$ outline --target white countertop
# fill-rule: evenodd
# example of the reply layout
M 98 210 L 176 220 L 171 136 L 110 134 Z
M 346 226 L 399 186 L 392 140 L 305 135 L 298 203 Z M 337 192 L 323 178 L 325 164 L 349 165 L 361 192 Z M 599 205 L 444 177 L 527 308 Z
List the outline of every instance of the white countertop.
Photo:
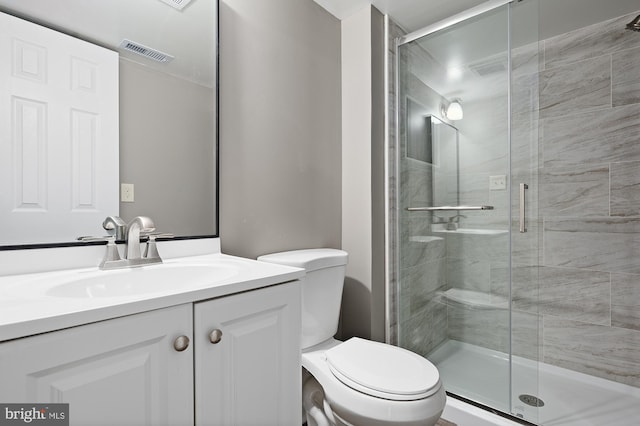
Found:
M 216 253 L 166 259 L 163 265 L 114 271 L 101 271 L 96 267 L 0 276 L 0 341 L 8 340 L 151 310 L 223 296 L 298 279 L 304 276 L 304 270 Z M 163 285 L 145 293 L 111 297 L 67 297 L 51 295 L 51 291 L 59 285 L 85 277 L 106 276 L 116 273 L 144 273 L 144 268 L 181 268 L 189 265 L 221 265 L 228 272 L 218 276 L 213 271 L 210 282 L 207 277 L 181 282 L 176 282 L 174 286 Z

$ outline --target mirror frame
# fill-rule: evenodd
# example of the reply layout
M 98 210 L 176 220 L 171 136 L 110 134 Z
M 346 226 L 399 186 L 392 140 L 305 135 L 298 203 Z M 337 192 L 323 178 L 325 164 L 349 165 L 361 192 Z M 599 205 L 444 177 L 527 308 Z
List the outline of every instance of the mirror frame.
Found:
M 219 39 L 220 35 L 220 7 L 219 0 L 215 0 L 216 16 L 215 23 L 215 50 L 214 55 L 216 75 L 215 76 L 215 119 L 214 146 L 215 160 L 214 164 L 215 168 L 215 195 L 214 199 L 215 209 L 215 234 L 210 234 L 183 236 L 176 236 L 172 238 L 158 238 L 157 241 L 193 240 L 197 239 L 218 238 L 220 233 L 219 226 L 219 216 L 220 185 L 219 174 L 220 160 L 219 156 L 220 152 L 220 145 L 219 140 L 220 132 L 219 128 L 220 104 L 219 88 L 220 80 L 220 64 L 219 66 L 220 56 L 219 49 L 220 43 Z M 23 250 L 71 247 L 82 247 L 100 245 L 105 245 L 106 241 L 94 241 L 90 242 L 76 241 L 67 241 L 63 242 L 37 243 L 18 244 L 0 245 L 0 251 Z M 62 31 L 58 28 L 47 27 L 78 39 L 85 40 L 79 35 L 74 33 Z M 31 21 L 30 18 L 11 13 L 13 15 L 19 18 Z M 48 26 L 38 22 L 37 24 L 46 27 Z M 117 244 L 124 244 L 124 241 L 118 241 Z M 89 40 L 93 44 L 97 43 Z

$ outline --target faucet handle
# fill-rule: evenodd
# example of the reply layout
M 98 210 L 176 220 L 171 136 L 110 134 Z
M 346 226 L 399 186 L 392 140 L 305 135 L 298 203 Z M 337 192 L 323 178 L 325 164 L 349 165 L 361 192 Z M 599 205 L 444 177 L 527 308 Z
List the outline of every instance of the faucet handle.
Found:
M 460 218 L 466 218 L 466 216 L 461 214 L 456 214 L 456 215 L 449 217 L 448 222 L 451 223 L 459 223 Z
M 176 236 L 175 235 L 171 233 L 166 233 L 157 231 L 153 231 L 151 232 L 141 232 L 142 235 L 146 235 L 151 241 L 152 237 L 154 241 L 156 239 L 159 238 L 173 238 Z
M 112 262 L 120 261 L 121 259 L 118 249 L 115 243 L 116 237 L 113 235 L 109 235 L 101 237 L 89 236 L 78 237 L 78 241 L 88 242 L 103 241 L 107 242 L 105 254 L 99 266 L 101 269 L 105 269 L 105 264 Z
M 105 255 L 102 262 L 101 261 L 100 268 L 107 262 L 121 261 L 121 258 L 118 249 L 115 243 L 115 236 L 110 236 L 107 240 L 106 250 Z
M 109 216 L 103 221 L 102 226 L 105 230 L 110 231 L 115 235 L 115 239 L 119 241 L 124 241 L 126 238 L 126 229 L 127 225 L 125 221 L 117 216 Z
M 159 253 L 157 249 L 156 238 L 174 238 L 174 235 L 170 233 L 152 232 L 148 232 L 148 240 L 146 248 L 143 257 L 148 259 L 151 258 L 155 258 L 161 261 Z
M 77 240 L 83 242 L 99 242 L 104 241 L 108 242 L 112 240 L 115 240 L 115 236 L 111 235 L 106 235 L 108 236 L 83 236 L 77 237 Z

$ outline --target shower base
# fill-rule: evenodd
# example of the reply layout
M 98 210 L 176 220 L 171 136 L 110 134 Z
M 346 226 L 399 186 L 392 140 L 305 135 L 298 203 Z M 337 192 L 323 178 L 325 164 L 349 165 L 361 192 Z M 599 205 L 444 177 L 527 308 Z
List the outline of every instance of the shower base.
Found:
M 511 413 L 530 422 L 547 426 L 628 426 L 636 423 L 640 417 L 640 389 L 550 365 L 533 361 L 518 357 L 513 357 L 513 386 L 512 393 L 513 409 L 509 408 L 509 359 L 507 354 L 450 339 L 440 346 L 427 357 L 437 366 L 447 391 L 461 396 L 506 413 Z M 524 403 L 519 399 L 519 395 L 531 395 L 543 401 L 545 406 L 535 407 Z

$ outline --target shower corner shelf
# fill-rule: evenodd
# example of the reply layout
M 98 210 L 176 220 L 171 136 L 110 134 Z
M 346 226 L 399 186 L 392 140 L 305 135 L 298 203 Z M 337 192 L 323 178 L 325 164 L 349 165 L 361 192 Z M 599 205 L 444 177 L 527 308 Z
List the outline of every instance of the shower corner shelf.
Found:
M 494 309 L 509 309 L 509 302 L 505 297 L 472 290 L 456 288 L 451 288 L 445 291 L 439 293 L 440 297 L 442 303 L 449 305 L 481 310 Z
M 413 236 L 409 237 L 409 241 L 415 243 L 422 243 L 426 244 L 431 243 L 442 241 L 445 240 L 441 237 L 433 236 L 424 236 L 420 235 L 418 236 Z

